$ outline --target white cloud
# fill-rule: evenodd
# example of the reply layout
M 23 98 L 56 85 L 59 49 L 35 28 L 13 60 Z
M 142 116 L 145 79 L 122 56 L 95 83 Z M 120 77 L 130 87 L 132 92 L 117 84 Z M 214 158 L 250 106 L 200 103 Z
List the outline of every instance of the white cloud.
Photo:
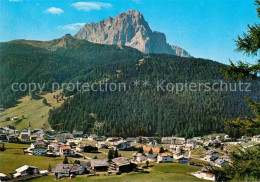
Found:
M 8 0 L 11 2 L 21 2 L 23 0 Z
M 102 8 L 108 8 L 112 7 L 112 4 L 100 2 L 75 2 L 77 3 L 73 3 L 72 6 L 76 8 L 78 10 L 88 11 L 93 10 L 100 10 Z
M 75 24 L 70 24 L 56 27 L 59 29 L 62 30 L 74 31 L 77 30 L 81 28 L 86 24 L 84 23 L 73 23 Z
M 62 10 L 62 9 L 54 7 L 51 7 L 47 9 L 46 11 L 47 13 L 56 14 L 60 14 L 65 12 Z

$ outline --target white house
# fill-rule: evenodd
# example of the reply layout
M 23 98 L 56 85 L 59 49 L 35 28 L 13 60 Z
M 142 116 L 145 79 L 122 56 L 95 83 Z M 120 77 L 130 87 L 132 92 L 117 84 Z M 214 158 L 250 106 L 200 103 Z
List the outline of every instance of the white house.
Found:
M 160 153 L 159 155 L 158 153 L 157 160 L 158 163 L 165 162 L 173 162 L 173 154 L 171 153 Z
M 131 143 L 126 140 L 119 140 L 121 141 L 113 142 L 111 145 L 111 146 L 114 150 L 118 149 L 116 150 L 123 150 L 131 147 Z
M 143 153 L 135 153 L 132 155 L 135 160 L 140 163 L 141 163 L 147 160 L 146 154 L 145 156 Z
M 207 150 L 206 153 L 205 159 L 209 161 L 213 161 L 217 159 L 218 157 L 218 152 L 217 152 L 213 150 Z
M 253 136 L 251 139 L 251 141 L 256 142 L 260 142 L 260 135 L 255 135 L 257 136 Z
M 146 154 L 146 160 L 148 160 L 150 162 L 156 162 L 157 160 L 157 155 L 150 154 Z
M 99 137 L 95 134 L 92 134 L 88 136 L 88 140 L 91 141 L 97 141 L 95 140 Z
M 42 147 L 38 146 L 38 147 L 32 149 L 34 155 L 41 156 L 45 156 L 47 152 L 47 147 Z
M 149 142 L 149 145 L 155 146 L 158 145 L 158 144 L 156 140 L 153 140 Z
M 188 164 L 189 166 L 190 162 L 190 158 L 186 157 L 181 157 L 177 159 L 178 163 L 184 164 Z
M 13 178 L 19 178 L 17 177 L 31 175 L 39 174 L 39 172 L 38 168 L 34 166 L 25 165 L 21 167 L 17 169 L 16 168 L 16 172 L 13 176 L 15 177 Z
M 74 150 L 72 150 L 70 146 L 62 146 L 64 147 L 60 147 L 60 155 L 63 156 L 71 156 L 75 154 Z

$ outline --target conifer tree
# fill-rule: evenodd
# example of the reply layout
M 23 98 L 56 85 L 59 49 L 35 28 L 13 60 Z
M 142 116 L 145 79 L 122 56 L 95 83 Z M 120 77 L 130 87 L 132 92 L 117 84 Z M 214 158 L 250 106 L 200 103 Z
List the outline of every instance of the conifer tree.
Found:
M 141 146 L 137 149 L 137 153 L 143 153 L 144 151 L 142 146 Z
M 68 164 L 68 160 L 66 155 L 63 161 L 63 164 Z
M 151 147 L 148 153 L 150 154 L 153 154 L 153 151 Z
M 254 101 L 250 98 L 246 98 L 249 107 L 253 109 L 254 116 L 253 118 L 246 115 L 243 117 L 246 119 L 241 119 L 240 117 L 235 120 L 229 119 L 224 118 L 224 122 L 227 130 L 232 137 L 239 137 L 243 135 L 252 136 L 260 133 L 260 102 Z M 249 29 L 247 33 L 244 32 L 242 36 L 238 36 L 238 38 L 236 41 L 237 51 L 244 52 L 244 54 L 254 56 L 259 56 L 260 42 L 260 23 L 256 23 L 253 25 L 248 25 Z M 236 65 L 233 63 L 226 67 L 221 69 L 227 79 L 236 80 L 243 80 L 248 79 L 259 80 L 260 70 L 260 58 L 255 65 L 251 65 L 241 62 L 241 61 Z M 258 16 L 260 19 L 260 0 L 255 1 L 257 8 Z
M 52 170 L 52 168 L 50 164 L 49 163 L 48 170 L 50 173 Z
M 236 147 L 238 149 L 231 154 L 232 164 L 227 166 L 223 169 L 216 168 L 212 167 L 212 172 L 219 176 L 230 177 L 236 180 L 251 181 L 258 181 L 260 178 L 259 168 L 260 164 L 260 146 L 259 144 L 254 147 L 247 147 L 245 150 L 242 146 Z M 255 135 L 260 133 L 260 102 L 254 101 L 246 97 L 247 104 L 252 108 L 254 113 L 254 117 L 252 118 L 245 115 L 245 119 L 238 118 L 235 120 L 229 119 L 224 119 L 225 121 L 226 129 L 230 132 L 231 136 L 238 137 L 244 135 L 250 136 Z M 237 51 L 241 51 L 245 54 L 255 56 L 259 54 L 260 44 L 260 24 L 257 23 L 253 25 L 248 25 L 249 29 L 248 33 L 243 33 L 243 36 L 238 36 L 238 40 L 236 41 L 237 47 Z M 258 60 L 258 63 L 254 65 L 249 65 L 239 61 L 238 65 L 234 65 L 233 63 L 229 66 L 221 70 L 225 75 L 226 78 L 235 80 L 252 79 L 259 80 L 260 60 Z M 260 0 L 256 0 L 258 16 L 260 19 Z
M 108 153 L 108 160 L 111 161 L 114 157 L 114 152 L 111 148 Z
M 117 148 L 114 153 L 114 158 L 115 158 L 119 157 L 119 154 Z
M 162 147 L 160 147 L 159 153 L 163 153 L 164 152 L 164 148 Z

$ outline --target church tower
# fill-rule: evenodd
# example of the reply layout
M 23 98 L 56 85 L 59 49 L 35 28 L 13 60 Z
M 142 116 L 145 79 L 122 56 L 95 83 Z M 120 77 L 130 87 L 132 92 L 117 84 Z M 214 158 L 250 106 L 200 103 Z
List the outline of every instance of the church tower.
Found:
M 29 121 L 28 135 L 30 136 L 31 134 L 31 126 Z

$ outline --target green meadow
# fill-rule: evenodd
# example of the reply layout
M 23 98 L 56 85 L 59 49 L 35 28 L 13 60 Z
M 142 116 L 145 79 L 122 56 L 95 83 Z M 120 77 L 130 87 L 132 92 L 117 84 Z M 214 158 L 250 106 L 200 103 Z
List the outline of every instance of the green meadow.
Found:
M 5 143 L 6 150 L 0 152 L 0 172 L 1 172 L 9 176 L 17 171 L 14 170 L 24 165 L 31 165 L 35 166 L 39 168 L 39 170 L 48 170 L 48 166 L 51 165 L 52 168 L 56 167 L 57 164 L 62 163 L 63 159 L 60 157 L 55 158 L 49 157 L 36 156 L 24 155 L 23 150 L 24 149 L 29 147 L 29 145 L 25 144 L 23 144 Z
M 150 181 L 154 182 L 161 181 L 187 182 L 206 181 L 208 180 L 205 180 L 199 179 L 191 175 L 190 173 L 196 171 L 200 170 L 200 167 L 185 165 L 174 163 L 159 163 L 161 164 L 153 163 L 149 164 L 153 167 L 146 168 L 144 173 L 140 172 L 138 172 L 124 173 L 120 175 L 116 175 L 104 176 L 102 175 L 98 176 L 86 177 L 86 175 L 75 176 L 77 177 L 72 179 L 68 178 L 63 178 L 56 181 L 61 181 L 65 182 L 68 181 L 72 182 L 91 181 L 98 181 L 96 182 L 103 181 L 109 182 L 122 181 L 132 181 L 139 182 Z M 54 175 L 48 175 L 50 176 L 47 176 L 36 178 L 29 181 L 37 182 L 52 181 L 53 181 L 55 177 Z

